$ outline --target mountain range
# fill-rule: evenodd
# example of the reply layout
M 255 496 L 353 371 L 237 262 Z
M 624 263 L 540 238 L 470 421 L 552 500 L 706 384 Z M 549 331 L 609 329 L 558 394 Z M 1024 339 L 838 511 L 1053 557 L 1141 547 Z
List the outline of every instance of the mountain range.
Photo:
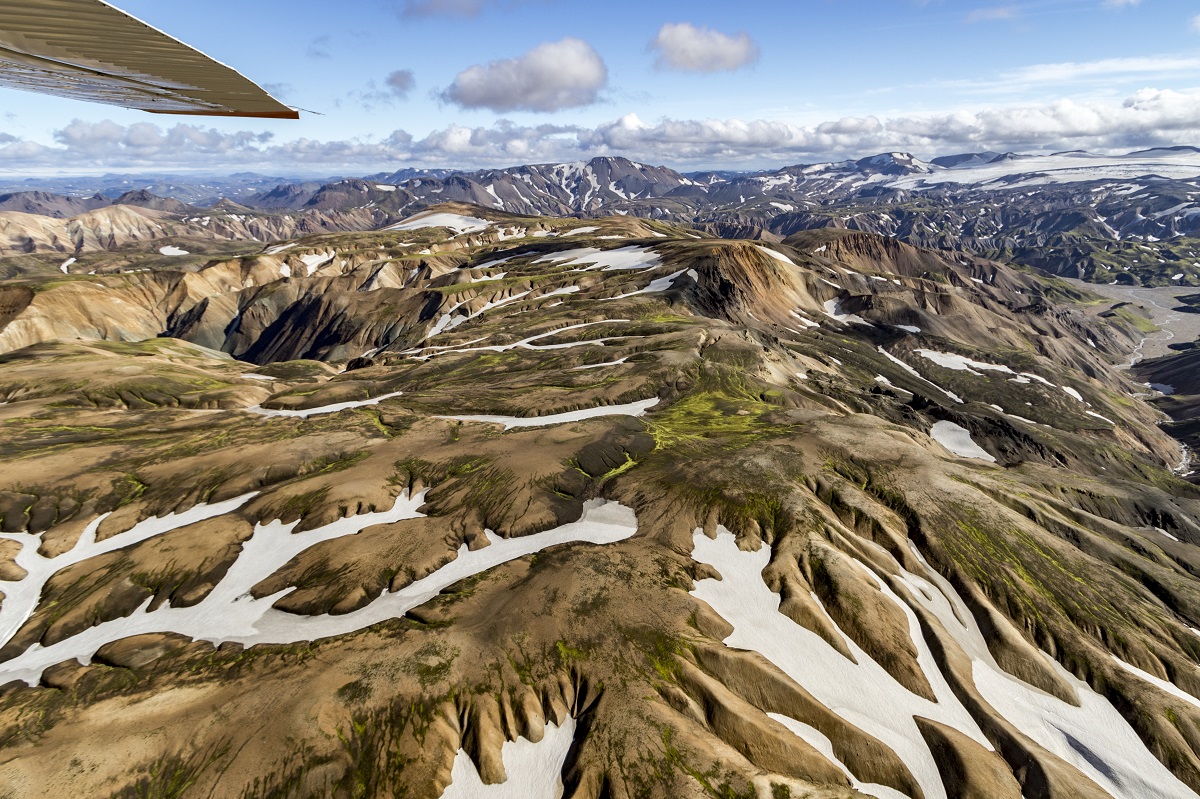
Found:
M 211 239 L 244 234 L 247 215 L 257 221 L 250 225 L 269 240 L 320 230 L 364 230 L 384 227 L 439 202 L 464 202 L 511 213 L 587 217 L 624 214 L 681 224 L 719 235 L 774 241 L 806 229 L 842 228 L 890 235 L 917 246 L 961 251 L 1098 282 L 1200 285 L 1196 238 L 1200 233 L 1200 150 L 1176 147 L 1105 157 L 1076 151 L 1043 157 L 985 152 L 944 157 L 925 162 L 905 153 L 889 153 L 853 161 L 790 167 L 756 174 L 682 173 L 618 158 L 452 173 L 403 171 L 324 183 L 282 183 L 265 190 L 192 208 L 157 199 L 147 190 L 127 192 L 112 200 L 21 192 L 0 195 L 0 225 L 5 226 L 7 253 L 46 250 L 44 230 L 23 236 L 23 227 L 42 225 L 3 212 L 70 217 L 121 204 L 170 211 L 178 216 L 170 234 Z M 50 248 L 72 255 L 70 244 L 81 236 L 58 232 Z

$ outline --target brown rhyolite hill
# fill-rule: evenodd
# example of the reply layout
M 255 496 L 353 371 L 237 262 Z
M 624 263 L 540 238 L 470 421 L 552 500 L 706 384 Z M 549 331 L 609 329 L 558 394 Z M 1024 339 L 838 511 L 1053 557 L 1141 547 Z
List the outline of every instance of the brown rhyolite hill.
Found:
M 346 614 L 432 573 L 487 536 L 523 537 L 578 520 L 588 499 L 618 500 L 637 514 L 638 534 L 612 545 L 557 545 L 459 582 L 401 617 L 327 640 L 243 649 L 158 632 L 106 643 L 88 666 L 71 661 L 47 668 L 37 686 L 11 683 L 0 697 L 0 796 L 440 796 L 461 747 L 488 783 L 503 780 L 502 744 L 573 717 L 578 727 L 562 772 L 567 797 L 858 796 L 846 774 L 917 799 L 925 795 L 910 763 L 862 725 L 825 705 L 762 655 L 724 645 L 730 623 L 689 592 L 714 571 L 691 557 L 694 531 L 732 530 L 742 550 L 771 552 L 762 578 L 780 597 L 780 612 L 849 658 L 862 651 L 907 692 L 926 697 L 944 680 L 987 737 L 991 750 L 936 720 L 917 721 L 949 797 L 1105 797 L 1093 779 L 991 707 L 977 690 L 968 654 L 900 579 L 911 572 L 960 595 L 999 667 L 1058 701 L 1078 702 L 1069 674 L 1113 704 L 1153 756 L 1193 790 L 1200 789 L 1200 710 L 1118 666 L 1114 656 L 1199 697 L 1200 491 L 1171 473 L 1180 452 L 1118 365 L 1141 335 L 1095 298 L 985 259 L 924 250 L 866 233 L 812 230 L 778 243 L 716 239 L 629 218 L 555 220 L 444 206 L 491 224 L 471 234 L 435 229 L 310 236 L 285 249 L 152 263 L 135 272 L 103 253 L 102 273 L 62 275 L 34 263 L 2 287 L 0 315 L 0 528 L 38 533 L 47 557 L 66 551 L 101 512 L 100 540 L 148 517 L 258 491 L 241 509 L 60 570 L 0 654 L 0 663 L 149 607 L 195 605 L 219 584 L 258 524 L 281 518 L 308 530 L 425 490 L 423 515 L 311 547 L 252 589 L 294 615 Z M 615 415 L 528 429 L 441 418 L 456 415 L 540 416 L 658 398 L 644 417 Z M 994 461 L 957 457 L 928 434 L 936 421 L 957 423 Z M 403 393 L 331 414 L 266 418 L 248 408 L 310 409 Z M 837 763 L 767 714 L 782 714 L 820 731 Z M 0 549 L 0 580 L 19 576 L 11 547 Z M 645 259 L 637 269 L 599 268 L 632 254 Z

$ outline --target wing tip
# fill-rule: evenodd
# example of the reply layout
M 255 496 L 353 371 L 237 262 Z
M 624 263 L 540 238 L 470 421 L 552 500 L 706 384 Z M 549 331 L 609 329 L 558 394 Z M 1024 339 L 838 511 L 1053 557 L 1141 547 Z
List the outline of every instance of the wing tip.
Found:
M 148 113 L 168 115 L 233 117 L 296 120 L 300 119 L 299 111 L 292 109 L 286 109 L 278 111 L 246 111 L 228 110 L 224 111 L 214 110 L 159 110 L 145 109 Z

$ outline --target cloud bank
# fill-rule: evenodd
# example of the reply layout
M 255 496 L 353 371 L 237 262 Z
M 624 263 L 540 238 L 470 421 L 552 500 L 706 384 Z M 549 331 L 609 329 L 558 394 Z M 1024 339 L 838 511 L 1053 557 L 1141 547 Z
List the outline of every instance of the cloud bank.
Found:
M 1106 152 L 1200 142 L 1200 89 L 1182 92 L 1144 88 L 1121 102 L 1080 102 L 1070 100 L 920 116 L 846 117 L 806 126 L 771 120 L 711 119 L 700 120 L 668 119 L 646 122 L 633 113 L 593 127 L 564 124 L 520 125 L 502 120 L 489 126 L 453 125 L 418 138 L 401 129 L 382 140 L 298 140 L 279 143 L 269 134 L 246 131 L 230 133 L 183 123 L 164 129 L 152 123 L 74 122 L 55 133 L 52 145 L 20 139 L 0 130 L 0 168 L 15 172 L 45 171 L 76 172 L 122 169 L 254 169 L 286 174 L 364 173 L 403 166 L 495 167 L 523 163 L 578 160 L 596 155 L 622 155 L 639 160 L 688 168 L 747 168 L 838 159 L 901 149 L 923 156 L 985 150 L 1044 151 L 1079 149 Z

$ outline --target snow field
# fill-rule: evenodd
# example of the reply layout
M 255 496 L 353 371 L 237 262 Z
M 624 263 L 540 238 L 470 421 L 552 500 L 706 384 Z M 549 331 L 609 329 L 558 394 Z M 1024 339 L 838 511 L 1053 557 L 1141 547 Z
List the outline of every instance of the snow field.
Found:
M 1015 374 L 1008 366 L 998 365 L 977 361 L 956 354 L 916 348 L 915 352 L 925 358 L 945 368 L 957 371 L 964 371 L 977 375 L 982 375 L 978 370 L 990 370 L 1010 374 Z
M 385 229 L 399 231 L 429 228 L 448 228 L 459 234 L 480 232 L 493 224 L 487 220 L 463 215 L 448 213 L 424 213 L 416 215 Z
M 86 664 L 103 645 L 131 636 L 149 633 L 173 633 L 218 644 L 230 640 L 249 646 L 262 643 L 283 644 L 316 640 L 357 631 L 399 616 L 426 602 L 453 583 L 553 545 L 574 542 L 608 544 L 629 538 L 638 530 L 634 511 L 618 503 L 595 500 L 586 502 L 581 519 L 534 535 L 505 540 L 485 530 L 488 546 L 471 552 L 464 543 L 453 562 L 395 592 L 385 591 L 367 606 L 343 615 L 302 616 L 273 609 L 275 602 L 295 589 L 289 587 L 267 597 L 255 599 L 249 591 L 301 553 L 322 542 L 357 534 L 367 527 L 419 517 L 425 494 L 413 496 L 400 495 L 390 510 L 342 518 L 318 529 L 295 533 L 298 522 L 259 524 L 224 577 L 202 602 L 186 609 L 164 605 L 150 612 L 148 600 L 130 616 L 105 622 L 50 646 L 35 645 L 0 666 L 0 684 L 17 678 L 36 685 L 44 668 L 72 658 Z M 238 509 L 251 495 L 212 506 L 199 506 L 183 514 L 147 521 L 98 545 L 81 538 L 79 560 L 123 547 L 188 524 Z M 34 609 L 45 581 L 62 567 L 78 560 L 69 560 L 5 587 L 7 596 L 21 598 L 0 608 L 21 621 L 4 623 L 7 632 L 0 643 L 6 643 Z M 88 528 L 92 537 L 100 519 Z
M 561 263 L 565 266 L 576 267 L 578 271 L 599 270 L 603 271 L 626 270 L 642 270 L 655 268 L 661 265 L 661 260 L 658 255 L 643 247 L 633 245 L 616 249 L 604 250 L 588 247 L 574 249 L 548 254 L 535 259 L 532 263 Z
M 945 799 L 946 793 L 933 757 L 912 718 L 917 715 L 949 725 L 990 748 L 980 730 L 937 673 L 926 675 L 939 701 L 935 703 L 909 692 L 846 635 L 842 638 L 858 663 L 850 661 L 817 635 L 779 612 L 780 597 L 768 588 L 760 574 L 771 558 L 770 548 L 764 545 L 756 552 L 740 551 L 732 533 L 721 526 L 715 539 L 710 539 L 698 528 L 693 537 L 693 559 L 716 568 L 722 578 L 698 580 L 691 594 L 706 602 L 735 629 L 724 642 L 731 647 L 759 652 L 836 714 L 890 746 L 909 767 L 928 799 Z M 922 638 L 918 644 L 923 669 L 932 658 Z M 913 614 L 910 618 L 910 631 L 919 637 L 919 627 Z
M 928 580 L 901 569 L 902 580 L 913 588 L 911 597 L 937 617 L 946 631 L 973 661 L 972 679 L 984 699 L 1000 714 L 1043 747 L 1073 765 L 1117 799 L 1194 799 L 1195 794 L 1158 761 L 1112 704 L 1047 655 L 1040 653 L 1050 667 L 1072 687 L 1081 706 L 1071 705 L 1006 673 L 995 661 L 969 609 L 950 583 L 927 564 L 911 540 L 908 544 L 927 570 Z
M 496 785 L 485 785 L 469 755 L 461 748 L 456 755 L 451 774 L 452 781 L 442 794 L 440 799 L 561 799 L 564 789 L 561 772 L 574 739 L 576 721 L 568 717 L 561 727 L 547 722 L 543 739 L 536 744 L 522 737 L 515 741 L 505 741 L 502 750 L 502 758 L 507 778 L 506 782 Z
M 709 539 L 700 528 L 693 533 L 693 559 L 714 567 L 722 578 L 698 580 L 691 594 L 706 602 L 735 629 L 725 642 L 729 646 L 759 652 L 838 715 L 889 745 L 909 767 L 929 799 L 940 799 L 947 795 L 935 763 L 911 717 L 919 714 L 953 727 L 991 749 L 974 720 L 952 694 L 925 641 L 913 607 L 919 606 L 936 618 L 949 637 L 972 659 L 972 679 L 984 699 L 999 713 L 1043 747 L 1073 765 L 1117 799 L 1182 799 L 1196 796 L 1154 757 L 1111 703 L 1043 654 L 1047 661 L 1074 690 L 1080 706 L 1060 700 L 1004 672 L 995 661 L 969 609 L 950 583 L 930 568 L 911 541 L 909 545 L 928 573 L 928 579 L 901 568 L 896 582 L 909 597 L 903 598 L 861 561 L 855 562 L 906 615 L 920 665 L 939 701 L 933 704 L 907 691 L 843 634 L 843 638 L 859 662 L 856 666 L 821 639 L 779 612 L 779 597 L 768 588 L 760 575 L 772 555 L 766 545 L 757 552 L 743 552 L 730 531 L 720 526 L 715 539 Z M 819 732 L 794 720 L 772 716 L 829 757 L 833 749 Z M 886 787 L 859 785 L 865 793 L 891 798 Z M 1154 684 L 1164 682 L 1122 663 L 1125 668 Z M 1177 696 L 1179 689 L 1169 683 L 1157 686 Z M 1184 701 L 1200 703 L 1188 694 Z

